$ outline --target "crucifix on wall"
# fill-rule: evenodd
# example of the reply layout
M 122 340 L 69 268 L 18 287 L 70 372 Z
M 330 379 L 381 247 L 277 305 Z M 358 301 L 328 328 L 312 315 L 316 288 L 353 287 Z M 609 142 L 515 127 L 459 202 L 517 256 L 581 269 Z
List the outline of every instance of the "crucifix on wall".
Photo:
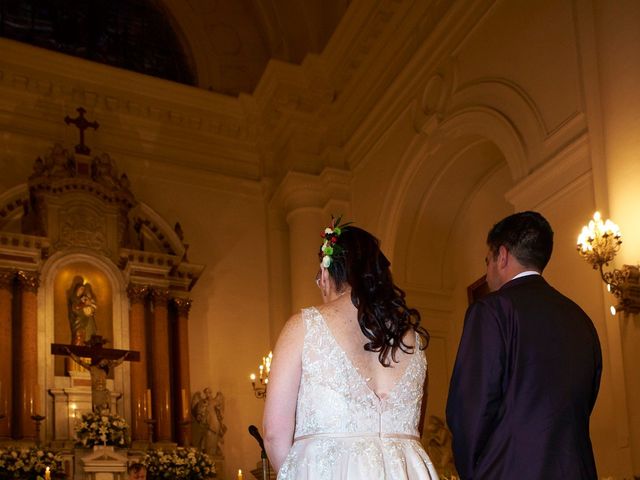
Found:
M 92 400 L 92 408 L 94 412 L 101 413 L 110 411 L 111 400 L 109 391 L 107 387 L 107 379 L 110 372 L 124 361 L 140 361 L 140 353 L 136 351 L 104 348 L 105 339 L 98 335 L 92 335 L 88 345 L 51 344 L 51 354 L 56 355 L 70 356 L 76 362 L 89 371 L 91 378 Z

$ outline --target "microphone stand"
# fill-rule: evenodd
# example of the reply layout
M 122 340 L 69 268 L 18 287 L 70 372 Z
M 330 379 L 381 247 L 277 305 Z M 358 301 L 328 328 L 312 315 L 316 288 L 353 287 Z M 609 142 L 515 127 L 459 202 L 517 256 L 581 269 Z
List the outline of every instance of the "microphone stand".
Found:
M 250 425 L 248 430 L 251 435 L 255 438 L 259 445 L 261 450 L 262 477 L 262 480 L 269 480 L 269 476 L 270 474 L 267 455 L 264 446 L 263 440 L 256 426 L 254 425 Z
M 261 452 L 262 474 L 262 479 L 265 480 L 269 480 L 269 469 L 267 457 L 264 447 Z

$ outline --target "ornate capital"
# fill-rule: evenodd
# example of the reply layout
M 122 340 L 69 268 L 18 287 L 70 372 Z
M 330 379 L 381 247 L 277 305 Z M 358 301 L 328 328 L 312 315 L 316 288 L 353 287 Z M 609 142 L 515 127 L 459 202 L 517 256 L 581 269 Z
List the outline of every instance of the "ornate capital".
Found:
M 187 298 L 173 298 L 172 300 L 180 317 L 188 317 L 188 316 L 192 302 L 192 300 Z
M 169 299 L 169 289 L 155 288 L 151 290 L 151 296 L 154 307 L 166 307 Z
M 18 271 L 17 275 L 21 288 L 25 291 L 29 292 L 36 293 L 39 287 L 39 272 L 27 271 Z
M 142 285 L 130 284 L 127 288 L 127 294 L 129 298 L 131 304 L 139 303 L 143 303 L 149 291 L 148 287 Z
M 0 272 L 0 290 L 7 290 L 11 291 L 13 285 L 13 281 L 15 278 L 16 272 L 12 270 L 1 269 Z

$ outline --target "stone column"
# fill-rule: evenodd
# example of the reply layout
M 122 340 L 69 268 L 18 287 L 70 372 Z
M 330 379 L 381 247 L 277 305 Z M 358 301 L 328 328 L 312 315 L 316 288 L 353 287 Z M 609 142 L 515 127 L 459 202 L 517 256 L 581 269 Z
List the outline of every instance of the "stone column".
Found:
M 140 362 L 130 362 L 131 404 L 132 419 L 131 424 L 131 435 L 133 441 L 148 441 L 148 430 L 145 422 L 147 418 L 146 391 L 148 387 L 146 338 L 145 323 L 145 302 L 148 292 L 148 287 L 130 284 L 127 290 L 130 304 L 129 317 L 129 326 L 130 350 L 140 352 Z
M 8 270 L 1 270 L 0 273 L 0 416 L 4 415 L 4 418 L 0 419 L 0 439 L 11 437 L 12 419 L 12 408 L 13 376 L 12 368 L 13 364 L 12 349 L 12 311 L 13 281 L 15 276 L 15 272 Z
M 153 315 L 151 329 L 152 386 L 152 400 L 154 417 L 157 421 L 156 426 L 156 441 L 163 442 L 172 442 L 172 425 L 170 377 L 169 323 L 167 306 L 169 294 L 168 289 L 152 289 Z
M 176 416 L 180 425 L 178 439 L 180 445 L 188 445 L 190 437 L 190 425 L 189 418 L 191 393 L 190 392 L 189 348 L 188 333 L 188 317 L 191 304 L 191 299 L 181 298 L 174 298 L 173 302 L 176 308 L 177 315 L 175 332 L 177 349 L 176 354 L 176 359 L 177 363 L 176 368 L 177 373 L 176 390 L 174 397 L 178 399 L 178 413 Z
M 280 210 L 285 216 L 288 227 L 288 236 L 289 268 L 291 313 L 295 313 L 304 307 L 317 304 L 322 300 L 314 280 L 320 263 L 317 255 L 322 242 L 320 234 L 330 221 L 330 214 L 343 215 L 345 221 L 349 221 L 349 172 L 327 168 L 319 175 L 312 175 L 295 172 L 289 172 L 278 186 L 272 198 L 270 208 Z M 278 281 L 272 277 L 269 281 Z
M 39 285 L 39 272 L 33 272 L 19 271 L 18 276 L 21 297 L 18 339 L 15 351 L 16 360 L 15 379 L 14 407 L 15 438 L 35 439 L 35 425 L 30 415 L 36 414 L 45 415 L 39 400 L 40 393 L 37 389 L 37 373 L 38 369 L 37 356 L 37 292 Z
M 286 218 L 289 226 L 290 240 L 289 248 L 290 256 L 290 266 L 292 313 L 296 312 L 305 307 L 319 303 L 320 297 L 315 280 L 316 273 L 319 268 L 319 261 L 317 254 L 322 242 L 320 234 L 325 224 L 329 223 L 320 207 L 303 207 L 290 211 Z

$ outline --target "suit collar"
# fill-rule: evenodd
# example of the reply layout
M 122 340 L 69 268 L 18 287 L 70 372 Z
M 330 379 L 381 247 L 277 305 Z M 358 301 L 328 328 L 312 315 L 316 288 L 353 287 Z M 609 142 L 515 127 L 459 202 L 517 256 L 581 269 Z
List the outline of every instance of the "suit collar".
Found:
M 539 283 L 547 283 L 541 275 L 528 275 L 516 278 L 515 278 L 507 282 L 500 287 L 498 291 L 515 286 L 527 283 L 532 283 L 530 284 Z

